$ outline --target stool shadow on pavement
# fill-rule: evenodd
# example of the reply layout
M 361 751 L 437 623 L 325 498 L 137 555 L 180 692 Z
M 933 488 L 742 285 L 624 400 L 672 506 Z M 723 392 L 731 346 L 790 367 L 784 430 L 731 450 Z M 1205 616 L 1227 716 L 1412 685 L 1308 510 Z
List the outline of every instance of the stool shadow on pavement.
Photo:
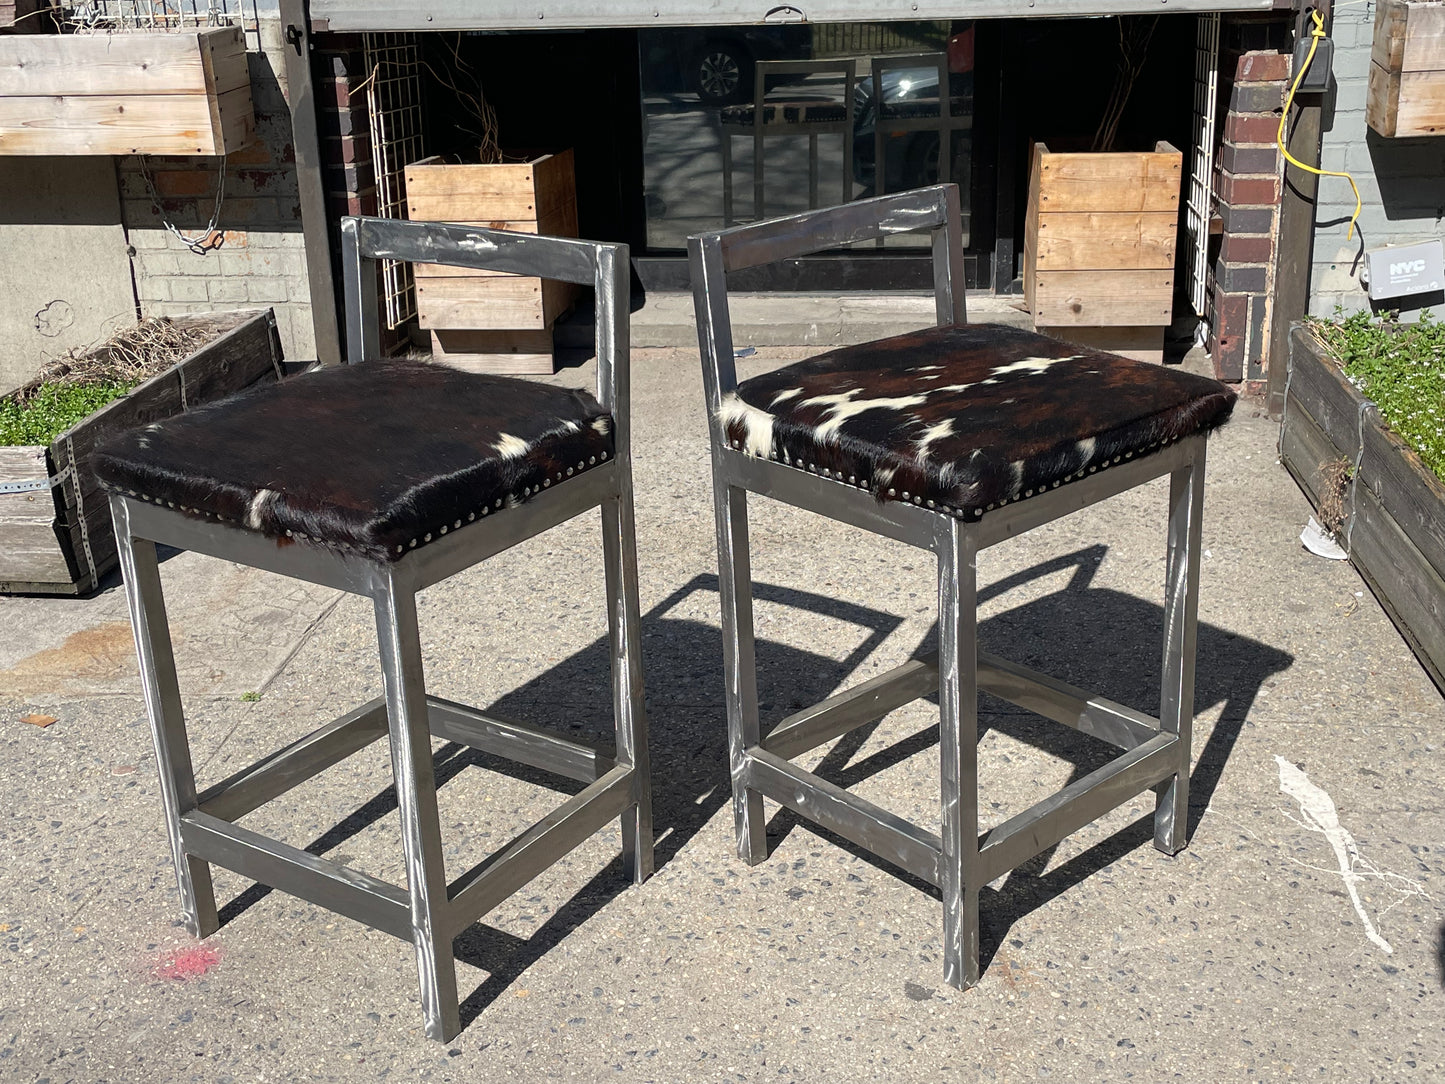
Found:
M 1108 549 L 1097 544 L 1039 564 L 979 589 L 980 605 L 1032 581 L 1074 568 L 1073 576 L 1064 588 L 983 620 L 978 628 L 981 648 L 1154 716 L 1159 711 L 1163 606 L 1091 582 Z M 1188 833 L 1191 837 L 1208 805 L 1258 692 L 1269 677 L 1290 667 L 1292 655 L 1201 621 L 1198 626 L 1195 715 L 1223 706 L 1207 740 L 1201 743 L 1195 723 L 1194 766 L 1190 776 Z M 1007 875 L 998 889 L 984 889 L 981 905 L 981 965 L 986 968 L 1016 921 L 1154 838 L 1152 800 L 1147 814 L 1053 869 L 1045 871 L 1057 848 L 1050 848 Z M 1069 784 L 1117 757 L 1117 748 L 983 693 L 980 698 L 979 727 L 981 742 L 990 729 L 1063 759 L 1072 765 Z M 938 745 L 936 724 L 853 763 L 877 723 L 861 727 L 836 741 L 814 772 L 844 789 Z M 815 825 L 809 829 L 938 899 L 938 889 Z M 769 821 L 769 850 L 801 821 L 785 808 Z M 991 782 L 986 768 L 980 766 L 980 808 L 989 808 Z M 914 654 L 937 651 L 936 624 Z
M 659 869 L 731 801 L 723 691 L 721 633 L 716 623 L 718 577 L 707 573 L 688 581 L 641 617 L 658 865 Z M 757 640 L 760 702 L 804 704 L 823 699 L 842 683 L 896 630 L 903 620 L 892 614 L 798 590 L 755 584 L 754 599 L 800 609 L 860 628 L 862 638 L 841 660 L 765 640 Z M 461 1004 L 461 1022 L 466 1028 L 526 970 L 629 887 L 618 855 L 552 911 L 535 931 L 523 938 L 480 922 L 460 933 L 453 946 L 457 960 L 489 973 Z M 608 641 L 605 632 L 591 644 L 483 709 L 492 714 L 552 727 L 565 737 L 588 739 L 610 750 L 613 739 Z M 562 793 L 577 793 L 582 784 L 449 742 L 433 754 L 438 789 L 467 769 L 478 768 Z M 396 811 L 396 792 L 388 785 L 304 849 L 320 857 Z M 219 917 L 223 926 L 273 891 L 257 883 L 223 905 Z M 720 868 L 737 861 L 730 849 L 716 856 Z M 672 615 L 683 606 L 707 619 Z M 509 830 L 520 831 L 528 825 L 521 820 Z

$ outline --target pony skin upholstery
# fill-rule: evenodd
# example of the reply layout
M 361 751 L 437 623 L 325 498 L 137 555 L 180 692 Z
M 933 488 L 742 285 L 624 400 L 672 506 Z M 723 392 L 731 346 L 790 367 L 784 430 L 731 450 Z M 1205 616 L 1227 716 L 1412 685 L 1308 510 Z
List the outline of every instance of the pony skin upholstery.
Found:
M 322 370 L 264 385 L 114 438 L 94 454 L 94 469 L 103 487 L 278 538 L 300 538 L 377 560 L 391 560 L 465 523 L 521 501 L 611 458 L 615 451 L 612 418 L 590 394 L 511 378 L 467 373 L 421 360 L 384 360 Z
M 721 414 L 731 446 L 753 455 L 773 458 L 872 491 L 881 500 L 902 500 L 971 516 L 1224 423 L 1237 395 L 1214 379 L 1088 349 L 1007 326 L 966 324 L 925 330 L 831 351 L 744 382 L 723 401 Z

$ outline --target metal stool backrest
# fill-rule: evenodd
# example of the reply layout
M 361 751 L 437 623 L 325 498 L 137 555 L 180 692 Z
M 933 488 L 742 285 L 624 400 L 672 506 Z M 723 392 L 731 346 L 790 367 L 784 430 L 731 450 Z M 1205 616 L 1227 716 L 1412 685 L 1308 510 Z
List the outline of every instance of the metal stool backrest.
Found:
M 629 337 L 630 262 L 628 246 L 452 224 L 349 216 L 342 219 L 342 268 L 345 298 L 347 363 L 381 357 L 375 261 L 383 259 L 454 266 L 552 279 L 594 287 L 598 402 L 613 415 L 618 451 L 630 448 Z
M 941 327 L 966 322 L 960 199 L 956 184 L 934 186 L 689 237 L 689 258 L 710 428 L 714 442 L 727 444 L 719 414 L 723 398 L 734 390 L 737 382 L 726 283 L 726 273 L 901 233 L 926 230 L 931 232 L 937 322 Z

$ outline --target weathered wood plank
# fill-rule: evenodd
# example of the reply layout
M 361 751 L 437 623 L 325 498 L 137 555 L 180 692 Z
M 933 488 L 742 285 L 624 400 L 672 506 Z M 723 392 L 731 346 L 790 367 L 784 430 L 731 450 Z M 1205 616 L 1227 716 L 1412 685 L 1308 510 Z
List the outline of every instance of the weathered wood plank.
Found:
M 1182 176 L 1182 155 L 1166 143 L 1160 143 L 1154 152 L 1052 153 L 1042 144 L 1036 148 L 1039 213 L 1128 211 L 1141 212 L 1178 211 Z
M 566 310 L 574 293 L 569 284 L 548 280 L 510 276 L 488 278 L 442 277 L 423 279 L 417 283 L 418 322 L 423 329 L 540 329 L 548 327 Z
M 1151 213 L 1131 212 L 1042 213 L 1037 215 L 1035 253 L 1037 271 L 1108 269 L 1130 269 L 1173 270 L 1178 214 L 1172 211 Z
M 1167 325 L 1172 318 L 1173 295 L 1173 271 L 1143 270 L 1112 270 L 1108 271 L 1037 271 L 1033 315 L 1036 326 L 1117 325 Z
M 1377 8 L 1371 59 L 1387 71 L 1398 72 L 1445 70 L 1445 6 L 1437 3 L 1411 3 L 1404 0 L 1382 0 Z
M 464 329 L 431 331 L 433 361 L 466 371 L 507 375 L 529 375 L 550 374 L 555 371 L 555 358 L 551 328 L 543 330 L 482 330 Z
M 407 166 L 404 172 L 407 187 L 408 219 L 420 221 L 459 221 L 485 224 L 496 221 L 548 220 L 576 201 L 571 149 L 552 155 L 545 155 L 524 163 L 468 164 L 448 163 L 435 156 Z
M 202 31 L 97 34 L 12 38 L 0 43 L 0 97 L 77 96 L 205 95 L 210 88 L 220 93 L 240 85 L 232 72 L 229 85 L 208 84 L 206 54 L 244 56 L 244 39 L 239 26 Z
M 1145 326 L 1122 326 L 1099 327 L 1088 326 L 1062 327 L 1036 327 L 1040 333 L 1071 343 L 1097 350 L 1101 350 L 1142 361 L 1162 364 L 1165 327 L 1161 325 Z
M 0 154 L 193 154 L 218 155 L 239 148 L 254 135 L 254 118 L 249 108 L 249 87 L 220 96 L 219 109 L 226 122 L 221 130 L 212 129 L 211 100 L 206 94 L 125 96 L 29 97 L 0 97 Z

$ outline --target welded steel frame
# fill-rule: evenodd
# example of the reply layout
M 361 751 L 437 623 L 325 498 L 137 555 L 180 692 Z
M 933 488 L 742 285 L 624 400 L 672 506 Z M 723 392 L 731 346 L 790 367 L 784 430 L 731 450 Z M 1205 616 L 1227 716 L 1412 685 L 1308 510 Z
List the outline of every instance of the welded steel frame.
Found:
M 950 76 L 946 51 L 925 53 L 880 55 L 872 57 L 871 68 L 875 116 L 874 141 L 875 171 L 874 192 L 878 195 L 886 194 L 886 145 L 890 136 L 900 132 L 935 131 L 940 141 L 937 182 L 950 183 L 952 166 L 952 135 L 955 130 L 972 129 L 972 115 L 952 113 L 953 97 L 950 91 Z M 933 116 L 899 117 L 884 118 L 882 91 L 884 74 L 889 71 L 929 67 L 937 71 L 939 94 L 937 111 Z
M 797 465 L 751 456 L 730 446 L 719 407 L 737 385 L 725 277 L 732 271 L 911 229 L 932 233 L 937 321 L 940 326 L 965 322 L 959 195 L 955 185 L 941 185 L 692 237 L 689 247 L 710 431 L 722 615 L 730 767 L 738 853 L 750 865 L 767 858 L 763 801 L 767 797 L 939 888 L 944 906 L 944 979 L 963 989 L 979 980 L 979 889 L 1149 788 L 1156 790 L 1155 846 L 1172 856 L 1186 845 L 1205 438 L 1193 436 L 1155 452 L 1092 469 L 1085 477 L 970 518 L 899 502 L 879 502 L 872 494 Z M 978 646 L 976 558 L 980 550 L 1164 475 L 1170 476 L 1161 706 L 1157 719 L 988 653 Z M 933 552 L 938 563 L 939 654 L 909 662 L 786 717 L 766 735 L 761 732 L 756 684 L 747 506 L 751 492 Z M 935 690 L 939 694 L 941 811 L 938 833 L 911 823 L 793 764 L 791 759 Z M 985 833 L 978 830 L 977 697 L 982 690 L 1115 745 L 1121 755 Z
M 384 258 L 514 272 L 595 286 L 597 298 L 598 398 L 615 419 L 616 451 L 611 460 L 539 493 L 536 498 L 462 526 L 388 564 L 301 541 L 271 539 L 252 531 L 186 514 L 133 495 L 112 495 L 111 504 L 138 655 L 142 689 L 154 737 L 166 825 L 188 929 L 197 937 L 208 937 L 219 925 L 209 866 L 214 863 L 409 941 L 415 948 L 427 1035 L 446 1042 L 461 1030 L 452 939 L 603 826 L 620 817 L 624 863 L 630 880 L 641 883 L 654 867 L 630 454 L 628 247 L 448 225 L 350 217 L 342 222 L 349 360 L 355 363 L 379 355 L 375 260 Z M 156 554 L 158 542 L 367 597 L 373 601 L 385 694 L 199 793 L 193 771 Z M 417 592 L 594 507 L 601 510 L 616 747 L 615 752 L 426 694 L 415 600 Z M 385 735 L 389 740 L 407 874 L 406 886 L 395 885 L 242 827 L 234 821 Z M 475 867 L 448 883 L 443 861 L 431 743 L 432 736 L 480 749 L 585 784 L 582 790 Z

